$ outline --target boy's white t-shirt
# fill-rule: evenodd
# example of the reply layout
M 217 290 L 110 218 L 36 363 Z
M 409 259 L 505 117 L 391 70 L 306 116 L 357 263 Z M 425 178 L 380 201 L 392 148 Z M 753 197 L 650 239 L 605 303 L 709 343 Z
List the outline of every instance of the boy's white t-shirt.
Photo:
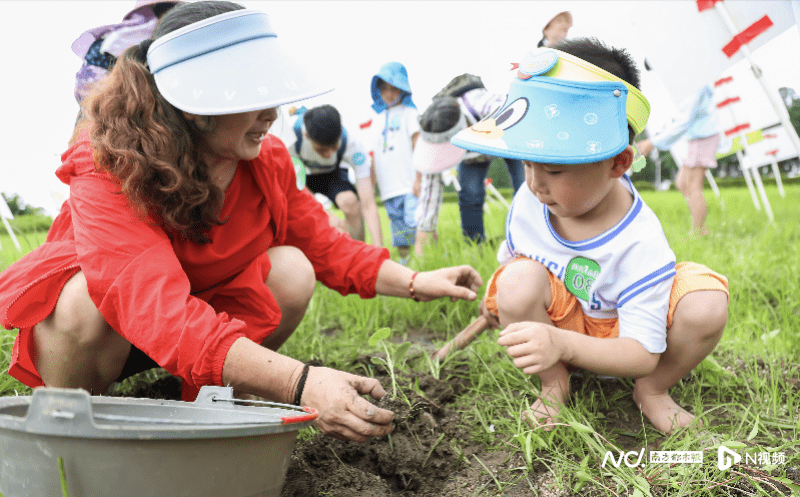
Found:
M 650 353 L 662 353 L 666 348 L 666 321 L 670 294 L 675 273 L 675 256 L 668 243 L 658 218 L 643 201 L 627 176 L 619 179 L 633 195 L 633 204 L 624 217 L 613 228 L 591 239 L 575 242 L 566 240 L 559 236 L 551 224 L 549 209 L 526 187 L 520 188 L 514 198 L 507 218 L 505 242 L 498 252 L 498 259 L 503 265 L 520 255 L 539 261 L 553 274 L 563 281 L 566 287 L 579 301 L 586 316 L 603 319 L 619 318 L 619 337 L 634 338 Z
M 418 113 L 415 108 L 401 104 L 379 113 L 372 113 L 371 122 L 368 128 L 369 144 L 369 149 L 373 151 L 377 181 L 382 201 L 398 196 L 412 193 L 416 174 L 412 161 L 412 135 L 420 131 L 418 119 Z
M 337 152 L 327 159 L 315 151 L 309 140 L 305 136 L 306 130 L 305 125 L 301 123 L 301 131 L 304 135 L 302 139 L 299 154 L 297 152 L 295 143 L 288 147 L 289 152 L 292 156 L 300 159 L 304 164 L 308 175 L 328 173 L 333 171 L 337 158 Z M 370 162 L 358 136 L 347 132 L 347 145 L 339 167 L 346 170 L 349 165 L 353 168 L 356 179 L 370 177 Z M 340 140 L 337 146 L 342 146 Z

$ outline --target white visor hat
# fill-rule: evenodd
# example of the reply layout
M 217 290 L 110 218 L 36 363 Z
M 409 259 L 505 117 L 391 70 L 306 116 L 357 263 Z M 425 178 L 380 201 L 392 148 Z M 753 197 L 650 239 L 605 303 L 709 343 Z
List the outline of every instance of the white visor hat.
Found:
M 199 115 L 218 115 L 260 110 L 309 98 L 330 92 L 333 88 L 318 81 L 282 48 L 271 25 L 267 14 L 259 10 L 243 9 L 215 16 L 181 28 L 159 38 L 152 43 L 147 54 L 148 63 L 159 91 L 170 104 L 183 111 Z
M 450 143 L 450 139 L 467 126 L 466 118 L 462 113 L 459 120 L 451 129 L 437 133 L 421 131 L 412 155 L 412 163 L 418 171 L 425 173 L 439 173 L 458 165 L 467 151 Z

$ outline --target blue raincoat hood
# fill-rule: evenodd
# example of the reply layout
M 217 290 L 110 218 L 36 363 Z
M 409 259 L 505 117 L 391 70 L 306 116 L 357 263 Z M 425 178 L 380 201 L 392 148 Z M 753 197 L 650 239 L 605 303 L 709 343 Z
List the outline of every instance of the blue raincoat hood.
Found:
M 382 80 L 403 91 L 402 101 L 403 105 L 409 106 L 415 108 L 416 107 L 411 98 L 411 90 L 406 69 L 400 62 L 388 62 L 382 66 L 377 74 L 372 78 L 371 85 L 371 94 L 374 102 L 372 107 L 378 114 L 386 109 L 386 104 L 382 100 L 378 82 Z

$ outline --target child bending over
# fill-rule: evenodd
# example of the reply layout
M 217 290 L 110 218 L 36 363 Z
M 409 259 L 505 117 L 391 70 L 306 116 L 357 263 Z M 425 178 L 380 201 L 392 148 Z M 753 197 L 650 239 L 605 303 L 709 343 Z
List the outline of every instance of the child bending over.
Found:
M 575 39 L 528 53 L 518 69 L 505 104 L 488 118 L 459 133 L 451 142 L 461 147 L 496 156 L 522 159 L 526 169 L 526 185 L 516 193 L 507 220 L 506 239 L 497 256 L 502 265 L 492 276 L 480 310 L 492 325 L 504 327 L 497 342 L 506 347 L 516 366 L 541 378 L 541 395 L 524 415 L 533 427 L 550 425 L 569 396 L 569 368 L 582 368 L 603 375 L 635 378 L 634 402 L 658 430 L 669 433 L 690 424 L 695 417 L 674 402 L 667 391 L 712 351 L 721 337 L 727 318 L 728 295 L 727 278 L 691 261 L 677 264 L 657 217 L 643 201 L 627 175 L 636 157 L 632 139 L 645 128 L 650 105 L 638 89 L 639 73 L 626 51 L 607 47 L 596 39 Z

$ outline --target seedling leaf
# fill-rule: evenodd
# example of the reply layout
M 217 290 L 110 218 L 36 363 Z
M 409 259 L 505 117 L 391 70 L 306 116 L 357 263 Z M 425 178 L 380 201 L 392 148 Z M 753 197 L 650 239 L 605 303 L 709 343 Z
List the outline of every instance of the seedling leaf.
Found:
M 391 335 L 391 331 L 389 327 L 385 327 L 378 330 L 370 337 L 368 342 L 370 347 L 374 347 L 382 340 L 386 339 Z
M 759 416 L 757 414 L 756 419 L 754 425 L 751 431 L 745 440 L 749 441 L 751 440 L 757 435 L 758 431 L 759 420 Z
M 577 431 L 579 432 L 590 433 L 594 433 L 595 431 L 594 429 L 588 426 L 575 421 L 569 421 L 569 425 Z
M 396 364 L 402 364 L 403 359 L 406 354 L 411 346 L 411 342 L 406 342 L 398 346 L 394 354 L 394 360 Z

